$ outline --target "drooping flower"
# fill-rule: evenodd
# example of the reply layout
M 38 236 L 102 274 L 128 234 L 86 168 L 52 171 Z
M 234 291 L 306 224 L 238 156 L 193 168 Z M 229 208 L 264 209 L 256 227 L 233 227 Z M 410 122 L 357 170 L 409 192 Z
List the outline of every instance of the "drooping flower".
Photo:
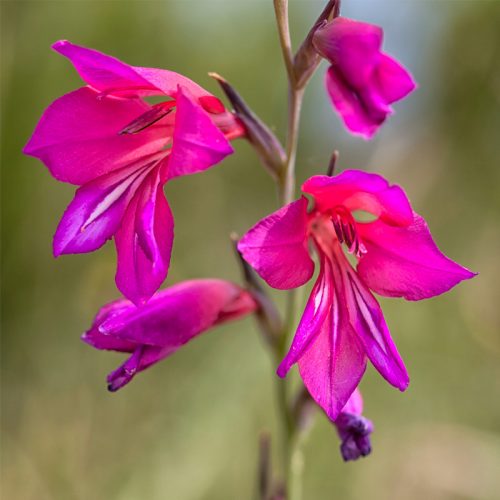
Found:
M 371 454 L 371 445 L 370 436 L 374 429 L 372 422 L 362 415 L 363 411 L 363 400 L 359 389 L 355 389 L 345 406 L 340 413 L 334 423 L 341 440 L 340 450 L 344 461 L 351 461 Z
M 461 281 L 473 277 L 473 273 L 449 259 L 439 251 L 423 218 L 413 211 L 403 190 L 397 186 L 392 186 L 380 175 L 349 170 L 333 177 L 315 176 L 306 181 L 301 190 L 312 197 L 313 207 L 308 211 L 308 201 L 304 196 L 260 221 L 240 241 L 238 247 L 243 256 L 270 286 L 280 289 L 296 288 L 310 280 L 315 269 L 307 243 L 312 242 L 320 264 L 319 273 L 289 351 L 278 369 L 278 375 L 284 377 L 294 363 L 298 363 L 300 373 L 312 397 L 325 411 L 331 420 L 335 420 L 357 386 L 365 370 L 368 359 L 388 382 L 403 391 L 409 383 L 407 371 L 390 335 L 380 307 L 372 292 L 385 296 L 419 300 L 443 293 Z M 371 222 L 360 222 L 354 217 L 359 210 L 373 214 L 377 218 Z M 358 262 L 356 268 L 350 263 L 344 249 Z
M 329 61 L 331 65 L 326 74 L 326 88 L 333 105 L 340 115 L 347 129 L 354 134 L 360 135 L 367 139 L 371 138 L 388 116 L 393 113 L 391 104 L 402 99 L 415 89 L 416 85 L 411 75 L 398 61 L 381 51 L 383 29 L 377 26 L 341 17 L 337 17 L 317 29 L 313 38 L 314 45 L 319 54 Z
M 130 66 L 108 55 L 60 40 L 52 48 L 69 59 L 87 85 L 61 97 L 48 106 L 23 152 L 42 160 L 56 179 L 81 186 L 63 216 L 54 237 L 54 255 L 92 252 L 114 236 L 118 258 L 116 284 L 125 296 L 136 303 L 143 303 L 156 291 L 167 275 L 173 238 L 173 217 L 163 192 L 163 186 L 169 179 L 202 171 L 214 165 L 233 152 L 229 141 L 245 133 L 235 116 L 225 109 L 221 101 L 184 76 L 167 70 Z M 166 100 L 152 106 L 143 98 L 162 95 Z
M 130 357 L 107 377 L 109 391 L 115 391 L 129 383 L 136 374 L 172 354 L 193 338 L 213 327 L 227 321 L 238 319 L 256 310 L 257 306 L 251 294 L 233 283 L 214 279 L 185 281 L 156 293 L 144 306 L 138 307 L 127 300 L 119 300 L 102 307 L 98 313 L 91 328 L 83 334 L 82 340 L 97 349 L 131 353 Z

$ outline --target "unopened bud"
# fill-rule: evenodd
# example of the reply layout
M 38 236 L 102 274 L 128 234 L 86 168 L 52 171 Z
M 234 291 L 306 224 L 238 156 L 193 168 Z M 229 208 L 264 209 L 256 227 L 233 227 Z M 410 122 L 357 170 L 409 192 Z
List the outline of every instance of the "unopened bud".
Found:
M 351 461 L 366 456 L 371 453 L 371 448 L 370 435 L 373 431 L 373 425 L 371 421 L 362 416 L 342 412 L 335 422 L 338 433 L 342 441 L 340 447 L 341 453 L 344 461 Z
M 314 72 L 319 64 L 321 59 L 313 44 L 313 37 L 316 30 L 328 21 L 338 16 L 340 11 L 340 0 L 329 0 L 329 1 L 309 32 L 296 54 L 294 58 L 294 66 L 295 82 L 296 88 L 303 88 Z
M 253 146 L 260 158 L 262 162 L 274 178 L 278 178 L 286 160 L 286 154 L 280 142 L 266 124 L 252 111 L 239 94 L 225 79 L 216 73 L 209 73 L 209 75 L 217 81 L 233 106 L 235 113 L 246 129 L 246 137 Z

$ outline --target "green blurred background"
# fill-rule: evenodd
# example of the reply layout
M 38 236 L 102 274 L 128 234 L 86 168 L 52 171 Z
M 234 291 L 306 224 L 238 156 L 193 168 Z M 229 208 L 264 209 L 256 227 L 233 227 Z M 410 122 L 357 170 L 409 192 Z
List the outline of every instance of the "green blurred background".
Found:
M 258 434 L 262 428 L 277 433 L 273 365 L 250 319 L 222 327 L 197 339 L 174 356 L 137 377 L 128 387 L 116 394 L 106 392 L 105 375 L 122 361 L 122 355 L 95 351 L 78 340 L 100 305 L 117 297 L 114 281 L 115 257 L 112 243 L 96 254 L 51 258 L 51 236 L 75 188 L 56 182 L 39 162 L 20 153 L 44 108 L 57 97 L 81 85 L 70 63 L 50 50 L 51 43 L 62 38 L 112 54 L 132 64 L 167 68 L 185 74 L 215 93 L 219 92 L 206 73 L 215 70 L 231 81 L 253 107 L 282 137 L 286 113 L 286 84 L 276 35 L 271 0 L 140 1 L 2 1 L 2 498 L 27 500 L 246 499 L 255 495 Z M 442 297 L 418 303 L 382 299 L 386 318 L 413 379 L 406 394 L 390 388 L 371 367 L 363 381 L 366 414 L 376 423 L 371 457 L 345 465 L 338 454 L 338 439 L 327 419 L 320 415 L 304 446 L 304 499 L 491 499 L 500 498 L 500 295 L 499 290 L 500 142 L 500 1 L 344 1 L 343 14 L 384 26 L 386 50 L 410 67 L 421 87 L 396 108 L 397 112 L 372 143 L 348 136 L 330 107 L 322 86 L 323 66 L 312 82 L 306 96 L 299 151 L 298 181 L 323 170 L 334 147 L 341 150 L 340 168 L 373 169 L 404 186 L 416 210 L 425 216 L 440 247 L 451 257 L 481 274 Z M 176 220 L 176 235 L 169 283 L 196 277 L 240 278 L 227 236 L 233 229 L 241 233 L 276 206 L 275 190 L 247 143 L 238 142 L 235 155 L 206 173 L 173 181 L 166 189 Z M 299 43 L 324 2 L 291 0 L 291 20 L 295 44 Z

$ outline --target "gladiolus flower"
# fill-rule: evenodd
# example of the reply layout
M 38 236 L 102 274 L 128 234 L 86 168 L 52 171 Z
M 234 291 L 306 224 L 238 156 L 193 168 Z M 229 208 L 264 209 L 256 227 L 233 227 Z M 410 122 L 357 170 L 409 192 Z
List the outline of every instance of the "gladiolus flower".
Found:
M 98 313 L 91 328 L 83 334 L 82 340 L 97 349 L 131 353 L 130 357 L 118 368 L 108 375 L 108 389 L 114 392 L 129 383 L 136 374 L 172 354 L 185 344 L 197 336 L 215 326 L 227 321 L 239 319 L 257 309 L 256 302 L 248 292 L 233 283 L 214 279 L 188 281 L 180 283 L 157 293 L 143 306 L 137 307 L 128 300 L 118 300 L 103 307 Z
M 363 401 L 360 390 L 356 389 L 351 396 L 334 423 L 341 440 L 340 450 L 344 461 L 351 461 L 371 454 L 371 445 L 370 436 L 374 428 L 372 422 L 368 419 L 362 416 L 363 408 Z
M 290 349 L 278 369 L 278 375 L 284 377 L 294 363 L 298 363 L 301 376 L 312 397 L 325 411 L 331 420 L 335 420 L 358 384 L 365 370 L 368 358 L 385 379 L 400 390 L 406 390 L 409 380 L 404 364 L 392 340 L 381 309 L 371 291 L 389 297 L 403 297 L 408 300 L 419 300 L 443 293 L 461 281 L 473 277 L 473 273 L 449 259 L 439 251 L 423 218 L 413 211 L 401 187 L 391 185 L 380 175 L 351 170 L 333 177 L 315 176 L 306 181 L 301 190 L 312 197 L 313 207 L 308 211 L 308 201 L 304 196 L 260 221 L 240 241 L 238 247 L 243 256 L 270 286 L 280 289 L 300 287 L 312 278 L 314 267 L 307 244 L 312 242 L 318 256 L 320 270 Z M 356 211 L 367 211 L 377 218 L 371 222 L 356 221 Z M 351 254 L 357 265 L 355 270 L 344 250 Z
M 415 89 L 416 85 L 408 71 L 397 61 L 381 51 L 383 32 L 382 28 L 369 24 L 355 21 L 338 16 L 317 29 L 313 38 L 314 45 L 319 54 L 331 63 L 326 75 L 326 88 L 333 105 L 340 115 L 347 129 L 354 134 L 362 135 L 365 139 L 370 139 L 389 115 L 393 113 L 391 104 L 402 99 Z
M 158 289 L 168 273 L 173 237 L 173 218 L 162 187 L 169 179 L 206 170 L 234 151 L 228 141 L 244 134 L 244 130 L 235 117 L 225 109 L 221 101 L 184 76 L 167 70 L 130 66 L 110 56 L 60 40 L 52 48 L 69 59 L 87 85 L 58 99 L 47 108 L 23 152 L 43 161 L 53 176 L 60 181 L 81 186 L 63 216 L 54 237 L 54 255 L 91 252 L 101 247 L 109 239 L 114 237 L 118 256 L 116 283 L 124 295 L 137 304 L 143 303 Z M 151 106 L 144 98 L 150 96 L 163 96 L 166 100 Z

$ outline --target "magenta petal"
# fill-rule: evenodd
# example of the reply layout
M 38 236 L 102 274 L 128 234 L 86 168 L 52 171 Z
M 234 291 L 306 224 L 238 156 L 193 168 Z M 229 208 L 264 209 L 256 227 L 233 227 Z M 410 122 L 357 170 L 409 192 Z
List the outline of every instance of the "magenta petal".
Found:
M 356 334 L 350 325 L 343 307 L 339 302 L 341 300 L 335 294 L 330 312 L 326 318 L 319 334 L 305 352 L 298 362 L 300 374 L 309 392 L 318 405 L 322 407 L 331 420 L 335 420 L 346 404 L 359 383 L 366 368 L 366 356 Z
M 280 289 L 288 289 L 300 286 L 307 282 L 312 276 L 314 271 L 314 264 L 309 255 L 307 244 L 307 200 L 304 196 L 300 199 L 285 206 L 259 222 L 245 234 L 238 244 L 238 249 L 246 260 L 270 286 Z
M 410 73 L 397 61 L 393 58 L 387 55 L 382 53 L 379 65 L 376 70 L 375 78 L 377 79 L 380 92 L 388 103 L 392 103 L 403 98 L 415 89 L 417 86 Z
M 328 70 L 325 77 L 325 85 L 332 104 L 340 115 L 347 129 L 354 134 L 359 135 L 366 139 L 371 139 L 391 111 L 387 106 L 368 107 L 362 102 L 361 97 L 354 89 L 350 87 L 336 68 L 332 65 Z
M 57 41 L 53 46 L 54 50 L 68 58 L 73 64 L 83 80 L 96 89 L 101 91 L 112 88 L 116 89 L 125 88 L 131 88 L 157 90 L 145 79 L 138 74 L 132 67 L 113 57 L 92 49 L 76 45 L 66 40 Z
M 313 196 L 315 201 L 315 208 L 321 212 L 326 212 L 341 204 L 351 211 L 360 210 L 366 211 L 393 225 L 409 225 L 413 220 L 413 213 L 407 197 L 403 190 L 398 185 L 390 185 L 388 181 L 378 174 L 364 172 L 356 170 L 347 170 L 334 177 L 319 175 L 309 178 L 302 186 L 302 191 Z
M 107 335 L 117 336 L 124 340 L 147 345 L 160 347 L 173 346 L 179 347 L 198 334 L 219 323 L 252 312 L 256 307 L 255 302 L 249 294 L 236 285 L 220 280 L 208 279 L 184 282 L 161 291 L 154 295 L 147 304 L 139 308 L 131 307 L 117 314 L 112 314 L 100 322 L 99 331 Z
M 350 397 L 348 401 L 342 410 L 342 412 L 347 413 L 354 415 L 362 415 L 363 411 L 363 400 L 361 392 L 357 387 Z
M 141 304 L 148 300 L 159 287 L 164 280 L 168 272 L 173 239 L 173 217 L 160 185 L 158 171 L 150 173 L 150 178 L 145 181 L 129 205 L 123 219 L 122 225 L 115 237 L 118 259 L 116 279 L 117 286 L 124 295 L 136 304 Z
M 285 377 L 290 369 L 299 359 L 321 331 L 328 315 L 329 315 L 333 298 L 333 286 L 325 270 L 324 256 L 320 272 L 311 293 L 296 332 L 291 346 L 286 356 L 281 363 L 277 370 L 277 374 L 281 377 Z
M 45 163 L 54 177 L 61 181 L 81 185 L 110 172 L 126 166 L 144 157 L 161 151 L 167 140 L 169 128 L 158 124 L 150 127 L 139 134 L 129 135 L 118 135 L 123 127 L 150 109 L 149 105 L 137 99 L 98 98 L 98 94 L 90 88 L 82 88 L 63 96 L 52 103 L 44 113 L 24 150 L 25 153 L 38 158 Z
M 134 67 L 123 62 L 118 59 L 95 50 L 73 44 L 65 39 L 53 44 L 53 49 L 68 58 L 73 64 L 83 80 L 92 87 L 102 92 L 112 93 L 126 97 L 145 95 L 163 94 L 175 97 L 178 85 L 183 85 L 191 90 L 196 95 L 207 95 L 207 92 L 189 79 L 171 71 L 153 68 Z
M 238 286 L 226 281 L 206 279 L 183 282 L 158 293 L 144 306 L 138 307 L 126 300 L 120 300 L 104 306 L 97 315 L 90 330 L 82 336 L 82 340 L 98 349 L 125 351 L 133 354 L 122 365 L 108 376 L 109 389 L 114 392 L 129 383 L 136 374 L 173 353 L 183 345 L 201 333 L 222 322 L 239 318 L 254 311 L 257 306 L 255 301 L 250 294 Z
M 150 162 L 143 165 L 132 165 L 101 177 L 92 182 L 86 184 L 77 190 L 75 197 L 66 210 L 61 220 L 54 236 L 54 253 L 56 257 L 62 254 L 91 252 L 100 247 L 115 234 L 119 227 L 127 206 L 139 185 L 154 165 Z
M 407 371 L 388 330 L 381 308 L 367 287 L 358 279 L 347 260 L 343 256 L 343 288 L 349 316 L 349 321 L 361 342 L 370 361 L 385 379 L 394 386 L 403 391 L 408 387 L 409 379 Z
M 425 220 L 415 213 L 413 223 L 407 227 L 396 227 L 390 226 L 381 221 L 364 224 L 358 224 L 358 231 L 367 250 L 359 262 L 357 270 L 359 275 L 369 288 L 382 295 L 392 297 L 403 297 L 408 300 L 419 300 L 435 296 L 445 292 L 463 280 L 473 278 L 475 274 L 446 257 L 438 248 L 434 242 Z
M 349 84 L 359 87 L 364 85 L 370 78 L 374 69 L 379 62 L 383 33 L 380 27 L 366 23 L 355 21 L 341 17 L 337 17 L 316 31 L 313 40 L 314 44 L 319 53 L 337 67 L 349 82 Z
M 179 87 L 176 103 L 177 107 L 172 149 L 170 154 L 168 174 L 169 178 L 196 173 L 207 169 L 219 162 L 233 152 L 233 148 L 223 133 L 216 126 L 208 114 L 186 89 Z

